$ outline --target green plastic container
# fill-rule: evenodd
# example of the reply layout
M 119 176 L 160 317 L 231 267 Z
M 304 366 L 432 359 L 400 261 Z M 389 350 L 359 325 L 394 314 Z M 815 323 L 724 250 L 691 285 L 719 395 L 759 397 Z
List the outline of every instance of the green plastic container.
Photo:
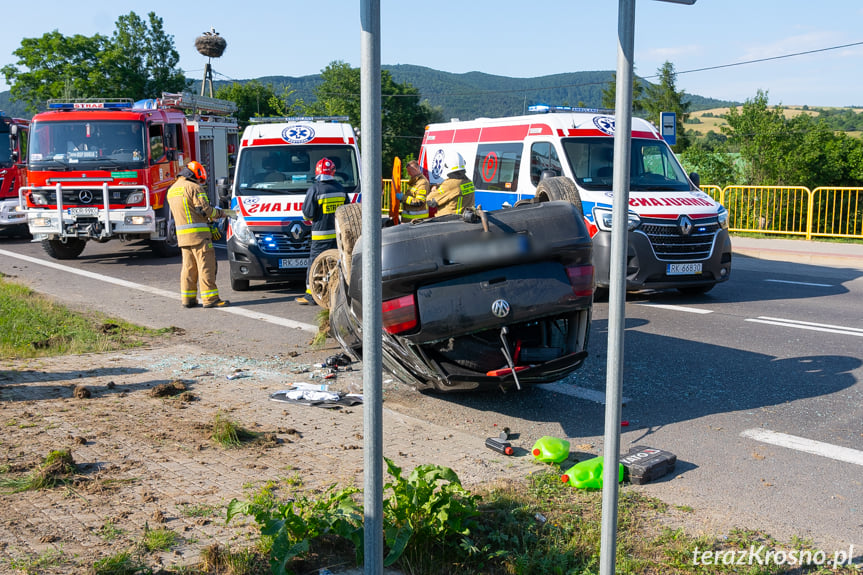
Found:
M 569 455 L 570 443 L 566 440 L 550 436 L 544 436 L 537 440 L 532 449 L 532 453 L 537 461 L 559 463 L 565 460 Z
M 600 456 L 580 462 L 574 465 L 561 476 L 562 481 L 580 489 L 601 489 L 603 485 L 603 457 Z M 624 467 L 621 463 L 619 467 L 618 482 L 622 482 L 624 477 Z

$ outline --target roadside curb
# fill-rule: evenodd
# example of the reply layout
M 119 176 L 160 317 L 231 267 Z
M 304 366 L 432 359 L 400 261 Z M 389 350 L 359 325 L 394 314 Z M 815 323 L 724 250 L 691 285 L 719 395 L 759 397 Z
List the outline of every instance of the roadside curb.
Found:
M 749 246 L 741 247 L 732 245 L 732 254 L 768 260 L 817 265 L 827 265 L 833 267 L 839 267 L 859 269 L 863 269 L 863 258 L 857 255 L 850 255 L 835 253 L 821 253 L 799 250 L 775 249 Z

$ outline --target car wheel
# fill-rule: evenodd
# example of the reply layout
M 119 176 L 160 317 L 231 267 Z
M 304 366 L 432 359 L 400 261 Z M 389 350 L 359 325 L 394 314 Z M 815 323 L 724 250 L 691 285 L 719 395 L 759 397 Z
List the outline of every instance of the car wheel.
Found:
M 250 286 L 250 282 L 248 279 L 236 278 L 232 277 L 230 281 L 232 290 L 240 292 L 244 291 L 248 291 Z
M 82 252 L 86 244 L 86 240 L 75 238 L 68 238 L 64 240 L 58 239 L 48 239 L 41 242 L 44 251 L 52 258 L 60 260 L 69 260 L 77 258 Z
M 330 299 L 331 281 L 335 276 L 334 272 L 338 269 L 339 255 L 339 250 L 335 249 L 331 249 L 325 251 L 318 255 L 312 263 L 309 274 L 309 287 L 312 297 L 319 306 L 325 309 L 329 309 Z
M 579 192 L 574 182 L 569 178 L 562 176 L 542 179 L 537 186 L 536 193 L 536 197 L 540 202 L 547 201 L 555 201 L 560 200 L 569 201 L 577 207 L 580 214 L 583 214 L 582 204 Z
M 362 232 L 362 205 L 358 203 L 351 203 L 339 207 L 335 215 L 335 225 L 337 245 L 342 267 L 342 272 L 345 278 L 345 282 L 349 284 L 351 273 L 351 257 L 353 249 Z

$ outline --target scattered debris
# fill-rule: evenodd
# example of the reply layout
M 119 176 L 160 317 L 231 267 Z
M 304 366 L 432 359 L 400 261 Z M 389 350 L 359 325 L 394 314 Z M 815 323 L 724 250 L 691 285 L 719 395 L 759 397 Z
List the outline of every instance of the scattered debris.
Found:
M 89 389 L 85 386 L 79 384 L 74 387 L 73 392 L 73 397 L 80 399 L 86 399 L 91 398 L 92 394 Z
M 162 383 L 155 386 L 151 392 L 152 397 L 172 397 L 180 394 L 186 391 L 187 389 L 186 385 L 180 380 L 174 380 L 168 383 Z
M 621 463 L 627 471 L 629 481 L 634 484 L 643 484 L 662 477 L 674 470 L 676 463 L 676 455 L 666 451 L 641 445 L 637 445 L 630 448 L 629 452 L 620 458 Z
M 276 392 L 270 395 L 270 399 L 275 401 L 327 408 L 339 408 L 343 406 L 352 406 L 363 402 L 362 396 L 354 394 L 345 394 L 341 392 L 317 391 L 296 389 Z

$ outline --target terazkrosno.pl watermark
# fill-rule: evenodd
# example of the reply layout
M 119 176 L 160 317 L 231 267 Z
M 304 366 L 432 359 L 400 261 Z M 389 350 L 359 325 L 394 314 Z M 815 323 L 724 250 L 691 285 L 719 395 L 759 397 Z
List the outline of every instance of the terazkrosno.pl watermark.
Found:
M 813 566 L 828 565 L 836 568 L 846 566 L 863 570 L 863 563 L 854 563 L 854 546 L 850 545 L 847 550 L 838 550 L 831 552 L 820 550 L 801 550 L 797 549 L 785 550 L 768 549 L 765 545 L 752 545 L 747 549 L 734 549 L 701 551 L 696 547 L 693 553 L 693 565 L 760 565 Z

